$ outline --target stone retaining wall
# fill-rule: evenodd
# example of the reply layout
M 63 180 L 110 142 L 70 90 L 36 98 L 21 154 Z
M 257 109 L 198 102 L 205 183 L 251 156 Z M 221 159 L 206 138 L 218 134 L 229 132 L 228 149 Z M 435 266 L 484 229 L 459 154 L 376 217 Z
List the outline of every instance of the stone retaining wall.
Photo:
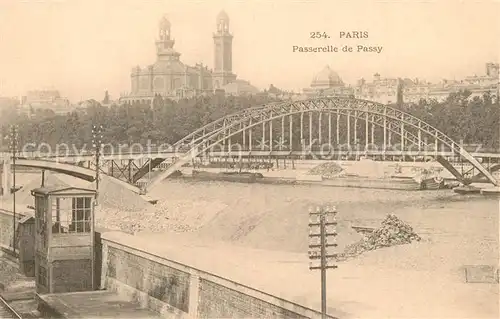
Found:
M 114 291 L 131 299 L 167 317 L 190 318 L 320 318 L 321 314 L 313 310 L 227 279 L 177 262 L 155 252 L 138 241 L 134 241 L 134 236 L 123 233 L 118 235 L 115 231 L 112 236 L 105 233 L 101 234 L 102 246 L 102 277 L 101 287 Z

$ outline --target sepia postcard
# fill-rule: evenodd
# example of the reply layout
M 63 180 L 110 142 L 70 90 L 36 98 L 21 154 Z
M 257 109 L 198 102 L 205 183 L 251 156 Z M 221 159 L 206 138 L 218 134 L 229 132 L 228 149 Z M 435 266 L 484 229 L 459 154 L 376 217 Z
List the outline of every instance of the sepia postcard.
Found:
M 269 318 L 392 319 L 499 318 L 500 136 L 500 1 L 255 0 L 1 0 L 0 5 L 0 318 Z

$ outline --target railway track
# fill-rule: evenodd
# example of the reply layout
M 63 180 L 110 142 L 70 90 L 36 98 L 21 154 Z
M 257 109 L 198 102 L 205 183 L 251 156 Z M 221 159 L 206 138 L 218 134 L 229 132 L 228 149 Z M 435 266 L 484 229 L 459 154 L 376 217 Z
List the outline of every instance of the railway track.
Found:
M 0 296 L 0 319 L 22 319 L 22 317 L 11 307 L 10 306 L 7 301 Z

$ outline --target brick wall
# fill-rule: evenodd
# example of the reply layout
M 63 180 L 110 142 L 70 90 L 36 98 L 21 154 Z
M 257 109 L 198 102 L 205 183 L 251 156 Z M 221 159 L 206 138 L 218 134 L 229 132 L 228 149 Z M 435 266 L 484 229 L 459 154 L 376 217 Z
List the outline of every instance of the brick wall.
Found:
M 102 287 L 127 296 L 140 304 L 162 314 L 165 318 L 283 318 L 320 318 L 322 314 L 313 310 L 227 279 L 167 258 L 162 251 L 158 250 L 145 239 L 118 232 L 102 233 Z
M 198 315 L 199 318 L 292 318 L 309 318 L 293 312 L 235 290 L 220 285 L 208 280 L 200 279 L 200 285 Z
M 189 308 L 189 274 L 171 267 L 166 266 L 154 261 L 148 260 L 127 252 L 111 247 L 108 251 L 108 266 L 106 276 L 148 294 L 149 296 L 180 310 L 187 313 Z
M 89 259 L 78 259 L 76 260 L 60 260 L 52 262 L 53 270 L 52 274 L 53 288 L 53 293 L 75 292 L 92 290 L 92 261 Z

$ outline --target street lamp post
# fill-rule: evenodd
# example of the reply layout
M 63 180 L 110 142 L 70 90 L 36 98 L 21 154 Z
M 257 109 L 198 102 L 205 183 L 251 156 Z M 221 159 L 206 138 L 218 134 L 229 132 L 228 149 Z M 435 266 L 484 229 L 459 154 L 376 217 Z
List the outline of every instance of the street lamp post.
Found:
M 99 162 L 101 153 L 102 139 L 103 126 L 101 125 L 93 125 L 92 129 L 93 139 L 93 145 L 95 152 L 95 167 L 96 193 L 96 197 L 95 204 L 98 205 L 99 183 L 100 164 Z
M 329 247 L 336 247 L 335 238 L 337 236 L 336 227 L 337 223 L 336 218 L 336 208 L 327 206 L 323 208 L 317 208 L 314 213 L 311 209 L 309 212 L 309 238 L 310 238 L 308 255 L 311 261 L 309 268 L 311 270 L 315 270 L 319 269 L 321 272 L 321 310 L 323 319 L 327 319 L 326 294 L 326 270 L 337 268 L 337 266 L 329 263 L 332 259 L 335 259 L 338 255 L 329 251 Z M 329 237 L 333 239 L 332 242 L 328 242 Z M 316 261 L 320 261 L 318 266 Z
M 15 255 L 16 249 L 16 160 L 17 146 L 18 130 L 17 125 L 12 125 L 10 128 L 10 146 L 12 154 L 12 162 L 13 184 L 12 188 L 13 200 L 13 251 Z M 12 190 L 7 190 L 10 191 Z

